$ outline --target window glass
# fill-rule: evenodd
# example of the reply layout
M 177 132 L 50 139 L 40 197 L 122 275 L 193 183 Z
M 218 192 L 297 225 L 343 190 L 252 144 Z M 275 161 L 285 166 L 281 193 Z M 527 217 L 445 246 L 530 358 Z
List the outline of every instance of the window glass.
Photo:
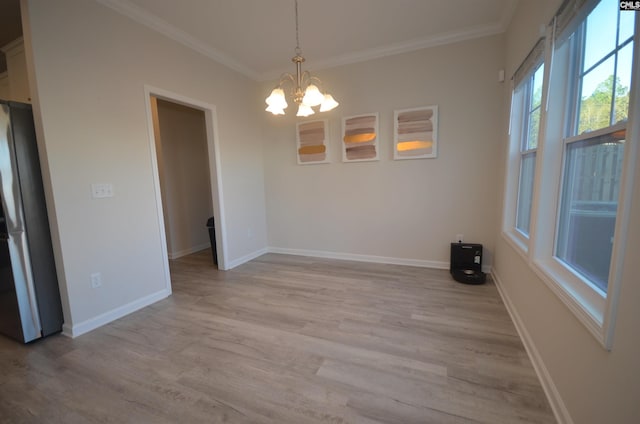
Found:
M 561 200 L 559 235 L 556 255 L 601 290 L 606 293 L 610 265 L 621 175 L 624 144 L 624 131 L 604 136 L 572 143 L 567 146 L 563 194 Z
M 519 183 L 518 200 L 516 218 L 516 228 L 528 237 L 530 230 L 531 206 L 532 206 L 533 190 L 534 177 L 536 158 L 536 153 L 535 151 L 522 156 L 521 165 L 521 169 Z
M 539 130 L 540 122 L 540 109 L 539 107 L 530 113 L 529 120 L 529 131 L 527 141 L 528 149 L 533 149 L 537 148 Z
M 610 126 L 610 122 L 612 102 L 612 96 L 614 88 L 614 71 L 615 61 L 613 56 L 589 72 L 583 78 L 578 129 L 577 133 L 580 134 L 586 131 L 592 131 Z
M 625 12 L 627 13 L 619 13 L 620 18 L 619 31 L 619 45 L 623 43 L 627 40 L 633 36 L 634 30 L 635 17 L 635 13 Z
M 584 53 L 585 57 L 583 70 L 588 70 L 616 47 L 617 31 L 616 32 L 617 24 L 618 10 L 617 6 L 614 8 L 611 1 L 601 1 L 591 13 L 588 18 L 586 24 L 586 37 L 585 42 L 586 48 Z
M 618 55 L 617 72 L 617 82 L 616 86 L 613 123 L 627 121 L 628 115 L 630 94 L 629 89 L 631 85 L 631 77 L 633 50 L 633 44 L 629 43 L 625 47 L 621 49 Z
M 529 111 L 528 134 L 526 139 L 525 150 L 528 150 L 537 148 L 539 135 L 540 113 L 542 94 L 542 86 L 544 70 L 544 66 L 540 65 L 535 72 L 531 84 L 531 102 L 528 109 Z
M 544 71 L 544 66 L 540 65 L 535 72 L 533 76 L 532 93 L 532 108 L 537 108 L 541 106 L 542 92 L 543 77 Z

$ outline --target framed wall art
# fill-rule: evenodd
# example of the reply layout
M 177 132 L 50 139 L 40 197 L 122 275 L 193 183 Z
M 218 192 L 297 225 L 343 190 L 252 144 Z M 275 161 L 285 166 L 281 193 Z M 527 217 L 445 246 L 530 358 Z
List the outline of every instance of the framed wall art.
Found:
M 316 120 L 318 121 L 297 122 L 296 127 L 297 151 L 297 160 L 298 164 L 312 164 L 329 163 L 329 159 L 328 144 L 327 140 L 328 136 L 328 120 Z
M 342 156 L 343 162 L 372 161 L 379 159 L 378 144 L 378 113 L 371 113 L 362 115 L 347 117 L 343 117 L 342 152 Z
M 428 106 L 426 107 L 398 110 L 394 111 L 394 160 L 431 158 L 436 158 L 438 145 L 437 136 L 438 106 Z

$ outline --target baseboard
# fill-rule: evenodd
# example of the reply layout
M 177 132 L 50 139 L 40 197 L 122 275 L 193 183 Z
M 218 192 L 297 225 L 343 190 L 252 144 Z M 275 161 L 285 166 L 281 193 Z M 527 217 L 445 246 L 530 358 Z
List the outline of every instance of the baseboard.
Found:
M 227 271 L 252 260 L 269 252 L 268 248 L 263 248 L 248 254 L 242 257 L 235 259 L 231 261 L 227 264 L 228 266 L 226 269 Z
M 104 313 L 80 323 L 70 326 L 66 324 L 63 325 L 63 334 L 69 337 L 74 338 L 100 327 L 154 303 L 167 297 L 172 293 L 168 290 L 164 289 L 160 291 L 144 297 Z
M 186 249 L 175 252 L 168 252 L 168 258 L 171 260 L 177 259 L 184 256 L 201 251 L 207 249 L 211 248 L 210 243 L 206 243 L 204 244 L 203 244 Z
M 509 296 L 503 286 L 502 281 L 494 269 L 491 274 L 500 295 L 522 341 L 545 393 L 556 418 L 559 424 L 574 424 L 574 423 L 548 371 L 533 341 Z
M 385 264 L 403 265 L 429 268 L 444 269 L 449 269 L 449 262 L 412 259 L 379 256 L 355 254 L 313 250 L 272 247 L 268 247 L 268 252 L 273 253 L 324 258 L 343 260 L 378 263 Z
M 301 249 L 296 249 L 276 247 L 272 247 L 263 248 L 244 256 L 231 261 L 230 262 L 227 269 L 232 269 L 267 253 L 272 253 L 323 258 L 385 264 L 403 265 L 428 268 L 443 269 L 449 269 L 450 263 L 443 261 L 436 261 L 413 259 L 367 255 L 325 251 Z M 492 269 L 490 265 L 482 265 L 483 272 L 490 273 Z

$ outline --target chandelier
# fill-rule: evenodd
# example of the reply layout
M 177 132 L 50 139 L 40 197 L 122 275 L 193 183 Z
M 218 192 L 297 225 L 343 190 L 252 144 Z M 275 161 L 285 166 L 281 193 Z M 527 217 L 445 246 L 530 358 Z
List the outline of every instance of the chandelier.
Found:
M 278 85 L 274 88 L 269 96 L 265 100 L 268 106 L 265 110 L 275 115 L 285 115 L 284 109 L 288 106 L 285 96 L 284 88 L 287 84 L 291 84 L 290 93 L 293 100 L 298 106 L 298 110 L 296 116 L 303 117 L 311 115 L 315 113 L 313 107 L 320 106 L 319 111 L 322 112 L 329 111 L 337 107 L 339 104 L 330 94 L 321 92 L 318 86 L 322 86 L 321 80 L 312 75 L 307 71 L 302 72 L 302 63 L 306 60 L 302 56 L 299 44 L 298 5 L 298 1 L 295 0 L 296 45 L 295 51 L 295 55 L 291 60 L 296 64 L 296 72 L 295 76 L 289 73 L 284 73 L 280 78 Z

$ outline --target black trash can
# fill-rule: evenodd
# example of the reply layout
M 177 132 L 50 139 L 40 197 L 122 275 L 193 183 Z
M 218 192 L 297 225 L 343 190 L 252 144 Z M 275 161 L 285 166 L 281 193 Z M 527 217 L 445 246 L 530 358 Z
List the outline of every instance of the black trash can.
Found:
M 216 266 L 218 264 L 217 259 L 217 250 L 216 245 L 215 232 L 214 217 L 210 217 L 207 221 L 207 225 L 209 232 L 211 246 L 213 258 L 213 262 Z

